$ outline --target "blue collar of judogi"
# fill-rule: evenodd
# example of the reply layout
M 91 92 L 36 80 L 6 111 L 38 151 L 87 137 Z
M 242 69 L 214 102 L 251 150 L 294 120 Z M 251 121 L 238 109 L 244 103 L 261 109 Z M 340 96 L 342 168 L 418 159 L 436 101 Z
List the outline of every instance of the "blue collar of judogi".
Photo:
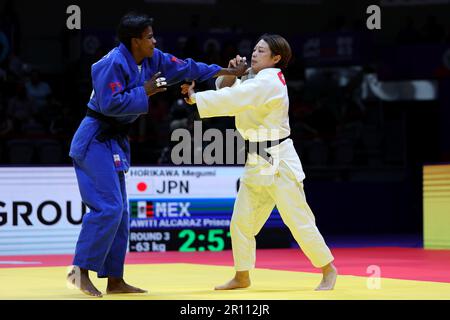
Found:
M 131 53 L 123 43 L 120 43 L 118 49 L 119 47 L 119 50 L 124 56 L 125 57 L 128 64 L 129 65 L 133 68 L 135 72 L 139 72 L 136 62 L 134 59 L 134 58 Z

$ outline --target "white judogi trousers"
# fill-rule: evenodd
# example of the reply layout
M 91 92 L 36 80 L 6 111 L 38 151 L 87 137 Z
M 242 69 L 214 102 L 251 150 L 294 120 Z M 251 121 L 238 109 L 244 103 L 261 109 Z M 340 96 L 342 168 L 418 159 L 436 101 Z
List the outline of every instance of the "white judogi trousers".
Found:
M 287 164 L 288 162 L 280 161 L 277 172 L 273 177 L 273 182 L 268 185 L 254 184 L 241 181 L 240 187 L 234 207 L 230 228 L 234 261 L 236 271 L 246 271 L 254 268 L 256 259 L 256 242 L 255 238 L 269 217 L 275 205 L 276 205 L 283 221 L 289 229 L 302 250 L 314 266 L 318 268 L 325 266 L 334 260 L 329 248 L 326 244 L 315 223 L 315 218 L 307 203 L 303 187 L 303 183 Z

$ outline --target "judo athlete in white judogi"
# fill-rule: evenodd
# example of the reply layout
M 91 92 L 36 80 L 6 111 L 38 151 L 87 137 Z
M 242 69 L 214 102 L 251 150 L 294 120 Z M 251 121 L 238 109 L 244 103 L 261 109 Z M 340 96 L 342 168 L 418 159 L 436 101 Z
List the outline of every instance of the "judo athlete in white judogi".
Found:
M 219 77 L 215 83 L 218 89 L 194 93 L 195 83 L 182 85 L 182 93 L 190 95 L 186 100 L 189 104 L 196 103 L 201 118 L 224 116 L 234 116 L 237 129 L 245 140 L 249 141 L 249 152 L 234 208 L 230 229 L 236 274 L 232 280 L 223 285 L 216 287 L 216 290 L 243 288 L 250 286 L 249 270 L 255 268 L 256 243 L 255 238 L 276 205 L 284 222 L 288 227 L 301 248 L 314 266 L 322 269 L 323 278 L 316 290 L 333 290 L 337 276 L 337 271 L 332 262 L 334 259 L 315 223 L 315 218 L 307 203 L 303 187 L 304 174 L 301 163 L 291 139 L 288 112 L 289 103 L 287 86 L 281 68 L 286 67 L 291 55 L 290 47 L 285 39 L 277 35 L 263 35 L 253 50 L 250 73 L 255 76 L 244 81 L 235 77 Z M 230 66 L 234 65 L 242 58 L 238 57 L 230 61 Z M 262 146 L 258 151 L 256 141 Z M 271 141 L 270 145 L 261 142 Z

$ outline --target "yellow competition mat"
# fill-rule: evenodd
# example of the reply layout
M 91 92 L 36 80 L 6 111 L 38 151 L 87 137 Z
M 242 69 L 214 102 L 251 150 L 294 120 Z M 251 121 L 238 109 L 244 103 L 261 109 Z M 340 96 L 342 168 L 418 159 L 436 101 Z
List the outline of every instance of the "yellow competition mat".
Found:
M 229 291 L 213 291 L 214 286 L 228 281 L 234 273 L 234 269 L 230 267 L 189 264 L 175 264 L 125 265 L 125 280 L 131 284 L 148 290 L 149 294 L 132 294 L 104 295 L 102 299 L 123 300 L 127 299 L 170 300 L 210 300 L 214 299 L 227 300 L 256 300 L 260 299 L 275 300 L 279 299 L 286 300 L 375 300 L 379 299 L 388 300 L 433 299 L 450 300 L 450 283 L 445 283 L 381 278 L 379 282 L 374 283 L 372 278 L 357 276 L 339 275 L 334 291 L 320 292 L 313 291 L 321 279 L 322 274 L 264 269 L 256 269 L 251 272 L 252 284 L 251 288 Z M 68 289 L 65 279 L 67 267 L 42 267 L 40 268 L 6 268 L 0 269 L 0 299 L 46 299 L 99 299 L 86 296 L 76 289 Z M 99 290 L 104 292 L 106 287 L 106 279 L 99 279 L 91 272 L 91 278 Z

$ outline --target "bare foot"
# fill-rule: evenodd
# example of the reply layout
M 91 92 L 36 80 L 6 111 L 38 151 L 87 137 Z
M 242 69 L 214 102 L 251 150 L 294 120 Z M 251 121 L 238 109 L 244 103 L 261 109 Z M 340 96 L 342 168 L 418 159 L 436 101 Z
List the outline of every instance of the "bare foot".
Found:
M 331 263 L 322 268 L 323 277 L 321 282 L 317 288 L 314 290 L 318 291 L 333 290 L 336 282 L 337 276 L 337 270 L 335 266 Z
M 215 290 L 229 290 L 249 287 L 251 283 L 249 275 L 249 271 L 237 271 L 234 278 L 232 279 L 228 282 L 223 285 L 217 286 L 216 285 Z
M 89 296 L 97 297 L 101 298 L 103 296 L 101 292 L 95 287 L 89 278 L 89 270 L 80 268 L 78 266 L 74 266 L 72 270 L 68 273 L 67 277 L 67 281 L 71 286 L 79 289 L 85 294 Z
M 107 294 L 115 294 L 134 293 L 147 293 L 148 291 L 129 285 L 121 278 L 108 277 L 108 281 L 107 290 Z

